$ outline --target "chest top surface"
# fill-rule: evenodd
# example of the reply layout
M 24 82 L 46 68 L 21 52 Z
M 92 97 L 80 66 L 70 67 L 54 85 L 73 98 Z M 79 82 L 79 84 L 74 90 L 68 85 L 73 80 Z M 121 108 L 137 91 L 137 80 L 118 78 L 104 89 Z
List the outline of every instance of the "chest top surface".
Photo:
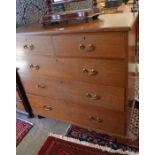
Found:
M 43 27 L 41 24 L 34 24 L 26 25 L 22 27 L 17 28 L 17 34 L 29 33 L 32 34 L 32 33 L 37 34 L 44 33 L 51 34 L 55 34 L 72 33 L 89 32 L 108 31 L 127 31 L 131 30 L 131 29 L 138 17 L 138 13 L 124 12 L 126 13 L 108 14 L 104 14 L 99 16 L 98 19 L 87 23 L 74 24 L 64 25 L 56 25 Z

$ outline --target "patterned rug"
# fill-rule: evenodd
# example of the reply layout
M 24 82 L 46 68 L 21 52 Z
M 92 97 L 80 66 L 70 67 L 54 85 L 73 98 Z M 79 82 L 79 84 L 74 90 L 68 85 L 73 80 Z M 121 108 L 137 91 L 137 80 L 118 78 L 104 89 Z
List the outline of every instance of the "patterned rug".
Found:
M 129 129 L 129 133 L 130 137 L 138 137 L 139 133 L 139 109 L 135 108 L 134 109 L 130 120 Z M 132 112 L 130 110 L 132 109 L 128 109 L 129 111 L 130 114 Z
M 29 131 L 33 126 L 32 123 L 22 120 L 18 119 L 16 119 L 16 146 L 17 146 Z
M 139 142 L 138 138 L 130 143 L 128 144 L 124 144 L 118 143 L 115 137 L 112 137 L 108 135 L 95 132 L 96 131 L 92 131 L 84 128 L 77 127 L 79 126 L 74 126 L 72 125 L 69 129 L 66 134 L 67 137 L 71 137 L 77 139 L 81 141 L 85 141 L 93 144 L 99 144 L 97 145 L 108 147 L 114 150 L 118 150 L 121 149 L 123 151 L 136 152 L 140 151 L 139 150 L 138 142 Z
M 131 153 L 127 151 L 115 150 L 107 148 L 107 147 L 100 146 L 96 144 L 96 145 L 90 143 L 84 142 L 82 142 L 78 140 L 71 138 L 66 137 L 64 136 L 52 134 L 52 135 L 48 137 L 43 145 L 39 151 L 38 151 L 37 155 L 130 155 L 137 155 L 137 153 Z

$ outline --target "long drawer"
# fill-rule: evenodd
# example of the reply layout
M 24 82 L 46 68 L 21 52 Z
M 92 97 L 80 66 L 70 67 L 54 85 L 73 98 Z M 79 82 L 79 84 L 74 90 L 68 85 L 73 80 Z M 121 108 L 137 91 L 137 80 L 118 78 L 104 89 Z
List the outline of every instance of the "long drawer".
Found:
M 34 56 L 28 57 L 30 56 L 21 57 L 17 56 L 17 66 L 19 69 L 19 74 L 28 75 L 33 74 L 46 76 L 55 77 L 65 78 L 70 80 L 77 81 L 87 82 L 91 83 L 108 85 L 113 86 L 124 87 L 125 85 L 125 61 L 123 60 L 113 60 L 93 59 L 82 59 L 74 58 L 76 59 L 66 58 L 51 58 L 38 56 Z
M 53 45 L 52 43 L 52 39 L 50 35 L 17 35 L 16 42 L 16 54 L 19 55 L 31 55 L 35 54 L 44 55 L 52 55 L 50 56 L 54 55 Z
M 86 106 L 82 104 L 74 104 L 70 102 L 66 102 L 63 100 L 58 100 L 52 99 L 45 97 L 36 96 L 32 95 L 28 95 L 29 99 L 30 102 L 33 109 L 34 113 L 42 115 L 50 118 L 54 118 L 66 121 L 75 124 L 79 124 L 82 126 L 84 126 L 89 128 L 96 129 L 123 135 L 125 134 L 125 113 L 121 112 L 118 112 L 107 110 L 103 108 L 99 108 L 95 106 Z
M 83 103 L 89 106 L 92 105 L 104 107 L 108 109 L 110 109 L 120 111 L 124 111 L 124 104 L 125 98 L 124 100 L 125 93 L 124 88 L 115 87 L 100 85 L 86 83 L 66 80 L 57 78 L 38 77 L 32 76 L 22 76 L 22 81 L 27 92 L 33 94 L 50 97 L 58 99 L 63 99 L 69 102 L 82 103 Z
M 107 32 L 98 33 L 86 33 L 78 34 L 58 35 L 52 36 L 53 40 L 53 43 L 56 55 L 59 56 L 63 56 L 90 57 L 95 57 L 102 58 L 100 57 L 107 58 L 125 58 L 125 38 L 124 33 L 120 32 L 111 32 L 113 33 Z

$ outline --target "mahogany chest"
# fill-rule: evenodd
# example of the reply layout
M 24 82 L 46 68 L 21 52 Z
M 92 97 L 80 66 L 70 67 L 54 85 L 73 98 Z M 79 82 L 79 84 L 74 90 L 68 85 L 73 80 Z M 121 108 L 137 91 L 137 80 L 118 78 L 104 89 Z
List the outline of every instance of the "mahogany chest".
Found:
M 134 57 L 136 50 L 136 42 L 138 15 L 128 12 L 127 13 L 102 15 L 98 20 L 88 23 L 76 24 L 74 25 L 43 27 L 38 24 L 28 25 L 17 29 L 17 52 L 16 50 L 17 65 L 21 79 L 33 111 L 35 113 L 46 117 L 53 118 L 82 126 L 88 128 L 115 135 L 127 136 L 128 116 L 128 102 L 131 98 L 132 92 L 129 88 L 130 83 L 129 76 L 130 74 L 129 65 L 135 61 Z

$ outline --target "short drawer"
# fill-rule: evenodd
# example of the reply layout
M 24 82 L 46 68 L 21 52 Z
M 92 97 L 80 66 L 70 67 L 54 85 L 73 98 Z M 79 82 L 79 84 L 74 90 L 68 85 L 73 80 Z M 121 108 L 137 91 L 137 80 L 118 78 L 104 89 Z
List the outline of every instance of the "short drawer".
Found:
M 58 58 L 53 58 L 34 56 L 36 57 L 30 56 L 32 57 L 17 57 L 17 67 L 19 68 L 19 72 L 20 76 L 24 75 L 28 75 L 32 74 L 39 75 L 54 77 L 69 79 L 69 80 L 87 82 L 97 84 L 102 84 L 110 86 L 114 86 L 123 87 L 125 86 L 125 61 L 123 60 L 112 60 L 92 59 L 86 59 Z
M 116 112 L 104 109 L 105 108 L 100 108 L 93 106 L 89 106 L 89 107 L 82 104 L 74 104 L 70 102 L 66 102 L 62 100 L 57 100 L 45 97 L 36 96 L 32 95 L 28 95 L 34 113 L 51 118 L 54 118 L 60 120 L 66 121 L 70 123 L 77 124 L 90 128 L 100 130 L 117 134 L 125 135 L 125 113 L 120 112 Z
M 26 35 L 22 34 L 24 35 L 17 35 L 16 40 L 16 54 L 19 55 L 31 55 L 35 54 L 44 55 L 54 55 L 53 47 L 52 42 L 52 40 L 50 35 Z
M 94 33 L 78 34 L 58 35 L 52 36 L 53 40 L 53 43 L 56 55 L 59 56 L 70 56 L 89 57 L 93 57 L 102 58 L 100 57 L 107 58 L 125 58 L 125 38 L 124 33 L 120 32 L 102 32 L 100 33 Z
M 69 102 L 80 103 L 86 104 L 88 106 L 94 105 L 95 106 L 102 107 L 113 110 L 120 111 L 124 111 L 124 100 L 125 92 L 124 88 L 115 87 L 100 85 L 86 83 L 74 81 L 71 81 L 55 78 L 38 77 L 32 76 L 33 77 L 27 76 L 22 76 L 22 81 L 27 92 L 33 94 L 42 96 L 51 97 L 57 99 L 61 99 L 65 100 Z

